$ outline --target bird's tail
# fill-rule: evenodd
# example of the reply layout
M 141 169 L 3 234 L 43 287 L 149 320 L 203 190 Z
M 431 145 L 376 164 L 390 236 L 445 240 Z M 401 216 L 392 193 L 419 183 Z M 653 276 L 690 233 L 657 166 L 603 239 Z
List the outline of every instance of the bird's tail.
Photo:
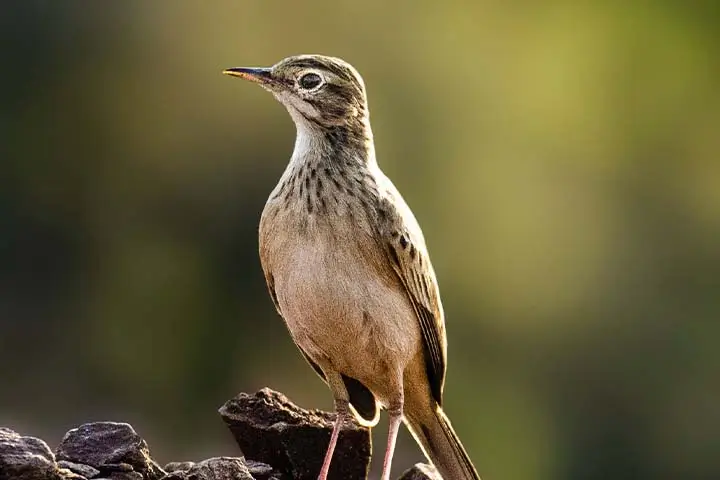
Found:
M 425 401 L 422 409 L 419 405 L 413 405 L 414 408 L 405 408 L 405 420 L 413 435 L 421 446 L 424 452 L 445 480 L 481 480 L 462 444 L 454 431 L 448 418 L 439 405 L 432 400 L 428 406 Z

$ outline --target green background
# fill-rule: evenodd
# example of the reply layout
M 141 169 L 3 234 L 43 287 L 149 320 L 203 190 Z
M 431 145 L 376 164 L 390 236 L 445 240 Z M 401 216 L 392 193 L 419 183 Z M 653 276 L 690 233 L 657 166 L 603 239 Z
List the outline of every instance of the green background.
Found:
M 262 207 L 291 154 L 295 130 L 284 108 L 258 87 L 220 75 L 225 67 L 269 65 L 293 53 L 322 53 L 343 57 L 359 69 L 367 83 L 379 162 L 403 194 L 422 224 L 439 280 L 447 317 L 450 362 L 445 392 L 446 410 L 485 480 L 720 478 L 720 71 L 720 9 L 717 2 L 485 1 L 305 1 L 25 1 L 3 2 L 0 15 L 0 423 L 56 444 L 65 430 L 89 420 L 128 420 L 148 441 L 159 462 L 237 453 L 215 410 L 235 393 L 271 386 L 306 407 L 332 408 L 331 395 L 296 351 L 265 290 L 257 253 L 257 225 Z M 396 459 L 396 474 L 422 457 L 405 432 Z M 387 425 L 383 421 L 374 440 L 379 465 Z

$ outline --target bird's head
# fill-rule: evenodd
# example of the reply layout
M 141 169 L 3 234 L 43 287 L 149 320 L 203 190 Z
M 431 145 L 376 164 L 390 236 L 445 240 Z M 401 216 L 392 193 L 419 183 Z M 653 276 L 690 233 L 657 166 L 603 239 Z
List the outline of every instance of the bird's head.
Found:
M 337 127 L 357 127 L 362 129 L 367 125 L 368 111 L 364 83 L 359 73 L 348 63 L 338 58 L 316 55 L 301 55 L 287 58 L 268 68 L 251 68 L 243 67 L 226 69 L 223 73 L 252 81 L 273 93 L 278 100 L 285 105 L 297 125 L 312 129 L 333 129 Z

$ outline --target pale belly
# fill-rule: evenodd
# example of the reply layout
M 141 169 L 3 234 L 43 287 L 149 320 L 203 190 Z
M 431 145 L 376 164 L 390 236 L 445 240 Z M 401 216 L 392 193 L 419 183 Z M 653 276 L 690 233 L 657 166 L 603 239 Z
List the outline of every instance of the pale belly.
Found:
M 275 253 L 272 267 L 276 293 L 281 312 L 296 343 L 323 369 L 329 368 L 357 379 L 370 388 L 383 401 L 388 377 L 402 378 L 402 372 L 421 347 L 421 336 L 414 312 L 399 281 L 390 269 L 377 269 L 378 262 L 382 262 L 382 256 L 366 249 L 362 254 L 358 243 L 354 240 L 337 243 L 322 241 L 318 238 L 306 238 L 297 242 L 283 242 Z M 328 248 L 328 245 L 342 245 L 342 248 Z

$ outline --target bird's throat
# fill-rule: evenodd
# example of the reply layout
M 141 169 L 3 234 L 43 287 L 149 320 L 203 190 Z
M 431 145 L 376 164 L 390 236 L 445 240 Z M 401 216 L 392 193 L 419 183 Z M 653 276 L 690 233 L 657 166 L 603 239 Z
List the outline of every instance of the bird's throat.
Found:
M 272 196 L 282 201 L 303 215 L 310 215 L 316 218 L 327 214 L 342 215 L 356 215 L 369 207 L 370 200 L 377 191 L 375 177 L 376 164 L 371 132 L 356 133 L 340 128 L 309 131 L 299 126 L 292 157 Z

